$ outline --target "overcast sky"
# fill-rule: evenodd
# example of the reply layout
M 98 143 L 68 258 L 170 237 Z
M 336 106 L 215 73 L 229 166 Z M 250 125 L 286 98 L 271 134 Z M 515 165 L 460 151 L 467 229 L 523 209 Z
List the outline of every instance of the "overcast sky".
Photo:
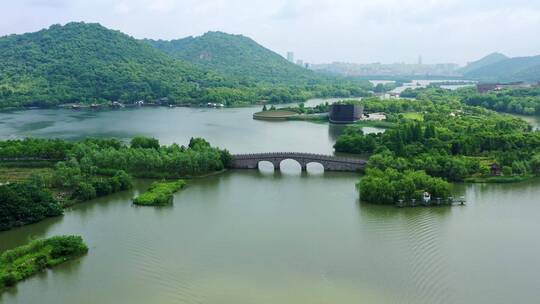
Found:
M 378 62 L 415 62 L 421 54 L 425 63 L 444 62 L 465 63 L 495 51 L 502 52 L 510 56 L 540 55 L 540 0 L 0 0 L 0 35 L 35 31 L 58 23 L 63 24 L 72 21 L 98 22 L 107 27 L 119 30 L 137 38 L 174 39 L 192 35 L 196 36 L 210 30 L 217 30 L 249 36 L 268 48 L 282 54 L 289 50 L 295 52 L 296 57 L 314 63 L 338 61 L 363 63 Z

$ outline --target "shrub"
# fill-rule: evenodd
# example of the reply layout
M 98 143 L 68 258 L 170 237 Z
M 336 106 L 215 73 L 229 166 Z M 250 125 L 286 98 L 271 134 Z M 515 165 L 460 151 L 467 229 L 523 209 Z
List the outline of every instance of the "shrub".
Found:
M 96 198 L 97 194 L 96 193 L 96 189 L 90 183 L 86 182 L 80 182 L 76 187 L 74 193 L 73 191 L 72 198 L 73 198 L 84 201 L 89 200 Z
M 51 257 L 55 259 L 71 257 L 80 255 L 86 253 L 88 249 L 80 236 L 64 236 L 60 237 L 54 237 L 46 240 L 46 244 L 51 245 L 52 249 L 50 253 Z
M 10 287 L 15 285 L 17 281 L 17 279 L 14 273 L 12 272 L 11 272 L 3 274 L 0 278 L 0 289 L 4 286 Z

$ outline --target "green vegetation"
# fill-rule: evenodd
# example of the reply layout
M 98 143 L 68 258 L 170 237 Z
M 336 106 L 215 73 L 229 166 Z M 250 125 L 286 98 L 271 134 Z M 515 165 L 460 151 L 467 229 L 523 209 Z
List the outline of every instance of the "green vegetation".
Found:
M 288 62 L 276 54 L 259 46 L 248 38 L 216 33 L 207 35 L 200 43 L 198 38 L 189 38 L 181 43 L 170 42 L 173 52 L 166 47 L 159 47 L 169 42 L 143 42 L 117 31 L 110 30 L 98 24 L 70 23 L 64 26 L 54 25 L 49 28 L 33 33 L 0 37 L 0 108 L 36 107 L 50 107 L 65 103 L 110 104 L 114 102 L 132 103 L 141 100 L 163 104 L 188 104 L 221 103 L 229 106 L 256 103 L 263 101 L 274 103 L 302 102 L 313 97 L 329 97 L 367 96 L 371 86 L 367 81 L 339 81 L 333 78 L 321 76 Z M 185 51 L 185 56 L 175 55 Z
M 58 163 L 53 174 L 52 182 L 52 186 L 56 189 L 68 194 L 69 200 L 65 201 L 62 205 L 70 205 L 74 203 L 87 201 L 99 197 L 106 196 L 113 193 L 127 190 L 132 188 L 132 177 L 122 170 L 114 171 L 112 177 L 95 175 L 96 168 L 84 163 L 81 165 L 74 157 L 68 161 Z
M 476 61 L 470 63 L 465 67 L 461 69 L 460 68 L 460 72 L 466 75 L 474 71 L 475 70 L 501 62 L 509 59 L 510 58 L 505 55 L 500 53 L 492 53 Z
M 37 160 L 41 159 L 50 160 L 63 160 L 67 158 L 67 153 L 73 146 L 72 142 L 56 139 L 39 139 L 27 138 L 22 140 L 14 140 L 0 141 L 0 160 L 4 161 L 7 160 L 25 159 L 29 160 L 33 159 Z
M 263 82 L 271 84 L 305 84 L 311 82 L 323 80 L 325 78 L 305 68 L 290 62 L 281 56 L 265 48 L 249 38 L 241 35 L 233 35 L 221 32 L 209 32 L 199 37 L 188 37 L 183 39 L 168 41 L 158 40 L 160 41 L 144 40 L 149 44 L 176 58 L 192 63 L 207 70 L 215 71 L 223 75 L 247 82 Z
M 148 178 L 178 178 L 202 175 L 222 170 L 229 165 L 231 159 L 228 151 L 212 147 L 206 140 L 198 138 L 192 138 L 187 148 L 176 144 L 169 146 L 160 146 L 156 139 L 137 137 L 131 141 L 131 146 L 127 146 L 116 139 L 87 139 L 82 142 L 70 142 L 59 140 L 35 139 L 0 141 L 0 156 L 7 160 L 20 160 L 19 154 L 30 160 L 36 158 L 64 160 L 56 165 L 56 169 L 62 169 L 63 173 L 57 179 L 69 187 L 73 186 L 75 177 L 83 173 L 82 179 L 96 175 L 114 176 L 118 171 L 122 170 L 133 176 Z M 55 149 L 50 151 L 44 148 L 54 145 Z
M 328 113 L 330 109 L 330 103 L 326 102 L 313 107 L 306 107 L 304 103 L 300 103 L 297 107 L 289 107 L 281 108 L 278 110 L 284 110 L 294 112 L 298 114 L 317 114 Z M 264 112 L 264 107 L 263 110 Z
M 410 120 L 422 121 L 424 120 L 424 116 L 420 113 L 411 112 L 407 113 L 403 113 L 403 118 Z
M 497 111 L 524 115 L 540 115 L 540 87 L 535 86 L 528 88 L 506 89 L 483 94 L 479 94 L 475 87 L 462 88 L 455 91 L 445 91 L 442 89 L 428 88 L 412 89 L 408 89 L 401 93 L 401 97 L 412 98 L 421 98 L 425 99 L 434 96 L 434 92 L 438 91 L 437 95 L 456 101 L 472 106 L 478 106 Z M 419 101 L 410 100 L 411 103 L 416 103 Z M 402 108 L 402 112 L 409 111 Z M 398 107 L 398 103 L 392 107 Z
M 360 181 L 357 186 L 360 190 L 360 196 L 363 201 L 381 204 L 394 204 L 401 199 L 407 200 L 412 199 L 420 200 L 426 191 L 436 198 L 445 198 L 450 196 L 451 188 L 449 183 L 440 178 L 435 178 L 428 175 L 423 171 L 414 171 L 408 170 L 401 172 L 392 168 L 388 168 L 383 171 L 375 168 L 373 169 L 368 169 L 365 176 Z
M 35 176 L 44 176 L 48 178 L 52 176 L 54 169 L 54 164 L 50 165 L 50 167 L 45 166 L 42 164 L 35 164 L 30 162 L 31 166 L 26 166 L 26 163 L 16 162 L 10 163 L 0 162 L 0 184 L 5 184 L 11 182 L 20 182 L 27 181 L 31 179 Z
M 374 92 L 377 93 L 383 93 L 391 91 L 398 87 L 402 86 L 403 84 L 402 82 L 396 81 L 392 81 L 394 82 L 384 83 L 385 84 L 381 83 L 377 84 L 373 89 Z
M 214 148 L 204 139 L 196 138 L 191 140 L 188 147 L 180 146 L 176 144 L 154 148 L 139 148 L 135 146 L 130 147 L 122 145 L 118 146 L 101 146 L 86 142 L 76 144 L 71 155 L 80 165 L 86 168 L 95 168 L 95 172 L 102 174 L 109 174 L 118 170 L 123 170 L 135 177 L 152 178 L 177 178 L 198 176 L 222 170 L 228 166 L 231 158 L 228 151 Z
M 388 116 L 395 121 L 395 126 L 380 134 L 364 134 L 358 126 L 349 127 L 335 144 L 336 151 L 340 152 L 372 154 L 369 160 L 369 168 L 378 170 L 367 170 L 367 181 L 380 179 L 379 173 L 391 168 L 401 174 L 412 171 L 423 171 L 431 177 L 439 177 L 451 182 L 472 181 L 517 181 L 540 173 L 540 132 L 533 132 L 528 124 L 522 120 L 464 104 L 460 96 L 464 92 L 452 92 L 445 90 L 432 88 L 420 91 L 417 99 L 405 106 L 401 100 L 367 100 L 366 107 L 387 111 Z M 383 193 L 364 195 L 363 199 L 370 200 L 378 196 L 409 199 L 410 191 L 406 195 L 400 192 Z M 495 178 L 491 167 L 494 163 L 501 168 L 502 177 Z M 405 109 L 414 110 L 415 114 L 399 113 Z M 419 120 L 416 113 L 422 113 L 423 120 Z M 400 180 L 389 178 L 386 183 Z M 424 188 L 415 184 L 418 191 Z
M 141 195 L 137 197 L 133 200 L 134 204 L 138 205 L 149 206 L 161 206 L 166 205 L 172 203 L 173 198 L 173 194 L 185 187 L 186 183 L 182 179 L 174 182 L 156 182 L 152 184 L 148 191 Z
M 476 106 L 480 106 L 500 112 L 515 113 L 525 115 L 540 115 L 540 86 L 528 89 L 511 89 L 499 91 L 487 94 L 474 94 L 464 97 L 464 102 L 469 105 Z
M 174 145 L 168 146 L 160 146 L 159 141 L 153 138 L 135 137 L 128 146 L 115 139 L 87 139 L 82 142 L 68 142 L 60 140 L 34 139 L 0 141 L 0 156 L 3 160 L 0 164 L 0 182 L 14 182 L 0 187 L 0 230 L 6 230 L 18 226 L 36 222 L 48 217 L 62 214 L 62 208 L 71 205 L 132 188 L 132 176 L 150 178 L 176 178 L 198 176 L 220 171 L 227 167 L 232 159 L 228 151 L 211 147 L 204 139 L 192 138 L 188 147 Z M 54 163 L 51 167 L 23 167 L 28 162 L 33 165 L 36 159 L 52 159 Z
M 355 122 L 353 126 L 349 127 L 350 128 L 345 130 L 350 130 L 355 127 L 359 128 L 368 127 L 378 128 L 385 129 L 391 128 L 395 126 L 395 123 L 387 120 L 362 120 Z
M 320 104 L 314 107 L 306 107 L 304 103 L 300 103 L 295 107 L 285 107 L 277 109 L 273 106 L 269 110 L 265 104 L 261 112 L 258 112 L 253 115 L 254 119 L 267 120 L 299 120 L 306 121 L 321 122 L 328 121 L 328 112 L 330 107 L 329 103 Z
M 51 106 L 61 103 L 81 102 L 90 103 L 103 103 L 117 100 L 131 102 L 142 99 L 147 100 L 168 97 L 173 101 L 189 101 L 195 99 L 204 92 L 204 88 L 223 84 L 223 78 L 200 70 L 187 63 L 175 60 L 153 48 L 122 33 L 107 29 L 97 24 L 71 23 L 64 26 L 54 25 L 49 28 L 38 32 L 21 35 L 12 35 L 0 38 L 0 99 L 2 107 L 15 106 Z
M 489 82 L 512 82 L 516 81 L 537 82 L 540 78 L 540 56 L 521 57 L 509 58 L 501 54 L 492 54 L 468 66 L 463 69 L 464 77 L 468 79 L 474 79 Z
M 0 291 L 3 291 L 5 287 L 13 286 L 18 282 L 23 280 L 47 268 L 50 268 L 83 255 L 88 252 L 88 247 L 80 236 L 57 236 L 46 239 L 32 241 L 27 245 L 21 246 L 11 250 L 6 251 L 0 255 Z
M 292 111 L 279 109 L 280 110 L 270 110 L 254 113 L 253 117 L 254 119 L 267 120 L 287 120 L 287 119 L 298 115 L 298 114 Z
M 11 183 L 6 185 L 0 186 L 0 231 L 9 229 L 20 226 L 37 222 L 42 220 L 48 217 L 52 217 L 62 215 L 63 211 L 58 201 L 54 199 L 52 194 L 45 186 L 45 185 L 36 178 L 32 181 Z

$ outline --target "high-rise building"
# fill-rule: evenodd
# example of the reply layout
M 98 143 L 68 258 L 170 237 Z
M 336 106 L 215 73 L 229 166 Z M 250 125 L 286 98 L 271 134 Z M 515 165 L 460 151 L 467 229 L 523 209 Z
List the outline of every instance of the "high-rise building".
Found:
M 423 64 L 423 60 L 421 54 L 418 58 L 418 65 L 422 65 Z
M 287 52 L 287 60 L 293 63 L 294 63 L 294 53 L 292 52 Z
M 303 66 L 304 62 L 303 64 L 303 60 L 299 60 L 301 59 L 297 60 L 296 64 L 297 62 L 297 65 L 302 66 Z

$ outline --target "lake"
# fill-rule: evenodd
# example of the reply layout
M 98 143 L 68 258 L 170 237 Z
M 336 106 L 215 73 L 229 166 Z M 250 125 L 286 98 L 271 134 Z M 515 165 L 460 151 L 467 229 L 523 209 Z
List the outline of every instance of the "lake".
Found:
M 357 174 L 325 172 L 313 165 L 303 174 L 297 164 L 285 160 L 282 173 L 263 166 L 260 171 L 233 171 L 208 178 L 191 180 L 187 188 L 175 195 L 174 205 L 163 208 L 142 208 L 131 205 L 132 197 L 149 186 L 150 180 L 138 180 L 133 190 L 77 205 L 66 211 L 64 216 L 0 233 L 0 251 L 25 243 L 33 238 L 64 234 L 81 234 L 90 246 L 89 254 L 20 283 L 0 296 L 0 303 L 80 303 L 233 303 L 237 304 L 268 303 L 536 303 L 540 297 L 540 243 L 536 234 L 540 229 L 540 182 L 536 180 L 510 185 L 455 185 L 455 195 L 466 197 L 467 206 L 403 209 L 359 203 L 355 184 L 360 178 Z M 41 110 L 7 113 L 0 113 L 0 137 L 4 139 L 30 136 L 80 139 L 88 136 L 129 138 L 139 134 L 156 136 L 163 143 L 187 143 L 192 136 L 201 136 L 235 153 L 281 151 L 332 153 L 332 146 L 343 127 L 333 127 L 323 123 L 254 121 L 251 116 L 259 107 L 234 109 L 150 108 L 97 112 L 75 112 L 68 110 Z

